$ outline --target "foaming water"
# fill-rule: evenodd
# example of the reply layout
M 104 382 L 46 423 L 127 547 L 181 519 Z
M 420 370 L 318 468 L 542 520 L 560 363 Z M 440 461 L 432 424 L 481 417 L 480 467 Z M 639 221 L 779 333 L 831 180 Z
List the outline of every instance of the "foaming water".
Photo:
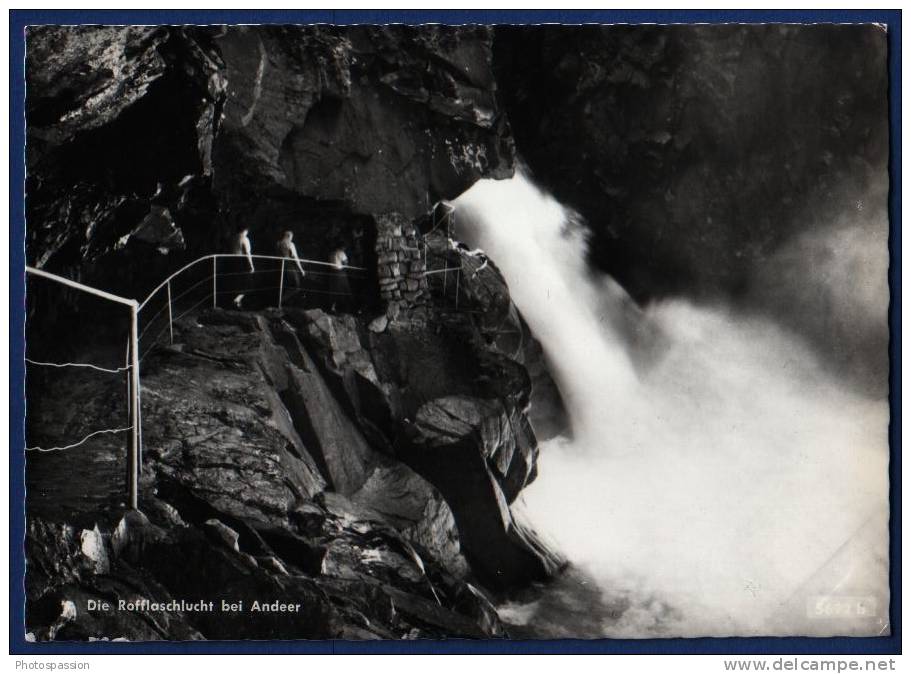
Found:
M 501 607 L 505 617 L 535 636 L 573 636 L 553 626 L 574 624 L 579 636 L 672 636 L 760 634 L 879 634 L 888 629 L 888 403 L 853 392 L 826 370 L 806 343 L 769 320 L 740 314 L 725 306 L 697 306 L 681 299 L 637 310 L 613 280 L 591 274 L 586 263 L 584 235 L 563 207 L 520 174 L 508 181 L 480 181 L 455 202 L 459 238 L 486 251 L 505 275 L 513 299 L 544 348 L 570 415 L 572 440 L 561 437 L 542 444 L 538 480 L 523 492 L 524 509 L 535 526 L 554 539 L 576 568 L 571 575 L 525 599 Z

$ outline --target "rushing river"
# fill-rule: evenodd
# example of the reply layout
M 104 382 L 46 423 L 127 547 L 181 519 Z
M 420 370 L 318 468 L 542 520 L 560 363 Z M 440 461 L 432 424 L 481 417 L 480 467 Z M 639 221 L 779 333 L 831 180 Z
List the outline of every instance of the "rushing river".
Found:
M 574 565 L 571 572 L 554 583 L 506 603 L 500 609 L 519 635 L 536 637 L 880 634 L 888 629 L 888 402 L 864 393 L 829 368 L 809 343 L 765 314 L 747 313 L 737 307 L 697 305 L 681 297 L 638 309 L 614 281 L 591 272 L 586 263 L 584 230 L 561 205 L 519 174 L 510 181 L 480 181 L 455 202 L 458 237 L 488 252 L 508 281 L 512 297 L 543 346 L 570 415 L 572 439 L 559 437 L 542 444 L 537 480 L 523 494 L 520 504 L 538 529 L 553 540 Z M 885 267 L 865 272 L 885 276 Z

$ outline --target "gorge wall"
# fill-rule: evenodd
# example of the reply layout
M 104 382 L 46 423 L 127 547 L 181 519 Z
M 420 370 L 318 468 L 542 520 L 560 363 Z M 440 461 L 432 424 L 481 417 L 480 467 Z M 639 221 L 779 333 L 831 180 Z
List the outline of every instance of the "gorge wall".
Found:
M 29 262 L 90 277 L 105 276 L 103 260 L 136 253 L 145 259 L 184 247 L 193 255 L 217 249 L 234 226 L 250 225 L 255 246 L 270 252 L 279 231 L 290 226 L 308 233 L 300 247 L 313 257 L 324 256 L 335 242 L 352 243 L 353 223 L 387 213 L 424 217 L 437 200 L 454 198 L 481 177 L 505 178 L 513 174 L 517 145 L 538 183 L 584 216 L 591 231 L 591 261 L 617 278 L 639 301 L 675 293 L 736 296 L 749 292 L 756 270 L 787 242 L 847 209 L 876 220 L 887 189 L 885 167 L 888 154 L 886 33 L 877 26 L 714 25 L 708 26 L 288 27 L 29 28 L 27 59 Z
M 239 225 L 249 227 L 255 253 L 270 254 L 282 230 L 292 229 L 300 256 L 322 260 L 342 246 L 375 287 L 338 311 L 316 309 L 305 291 L 275 310 L 265 300 L 246 313 L 206 307 L 175 319 L 170 339 L 142 358 L 142 513 L 122 513 L 122 446 L 115 436 L 59 454 L 29 456 L 27 627 L 32 639 L 366 638 L 493 637 L 506 635 L 491 602 L 498 594 L 555 576 L 566 563 L 512 512 L 511 505 L 536 475 L 537 440 L 528 415 L 535 381 L 553 390 L 534 339 L 517 313 L 498 269 L 451 245 L 427 220 L 437 200 L 456 197 L 480 177 L 509 177 L 514 168 L 514 148 L 495 96 L 491 65 L 492 30 L 480 28 L 68 28 L 44 27 L 29 31 L 28 262 L 130 297 L 141 297 L 170 271 L 202 254 L 223 251 Z M 121 413 L 116 381 L 29 371 L 29 443 L 42 445 L 104 425 Z M 85 355 L 86 334 L 98 356 L 106 339 L 102 311 L 77 297 L 48 287 L 29 293 L 29 353 Z M 221 596 L 237 602 L 295 600 L 306 608 L 300 616 L 200 613 L 185 608 L 126 616 L 91 611 L 89 601 L 218 602 Z M 424 277 L 428 255 L 437 266 L 461 270 L 463 281 L 447 294 Z M 122 324 L 110 321 L 111 349 L 119 352 Z M 65 326 L 71 334 L 64 344 L 54 337 Z
M 295 229 L 300 256 L 324 260 L 333 248 L 344 244 L 354 265 L 369 262 L 369 248 L 355 234 L 375 230 L 374 219 L 394 212 L 410 220 L 428 213 L 437 200 L 456 197 L 480 177 L 505 177 L 513 174 L 514 150 L 507 123 L 498 106 L 491 64 L 492 29 L 480 27 L 362 27 L 352 28 L 263 26 L 218 28 L 196 27 L 30 27 L 27 43 L 27 258 L 29 263 L 140 297 L 181 260 L 224 249 L 234 228 L 249 225 L 255 252 L 271 254 L 282 230 Z

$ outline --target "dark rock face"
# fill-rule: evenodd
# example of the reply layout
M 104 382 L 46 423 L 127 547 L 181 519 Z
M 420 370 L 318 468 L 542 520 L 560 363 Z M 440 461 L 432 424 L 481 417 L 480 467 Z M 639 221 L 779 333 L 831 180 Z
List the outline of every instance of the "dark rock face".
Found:
M 548 370 L 542 348 L 511 300 L 508 285 L 494 262 L 483 255 L 474 255 L 460 247 L 453 248 L 443 230 L 436 230 L 425 236 L 425 244 L 431 256 L 447 267 L 460 269 L 460 284 L 457 290 L 461 307 L 471 313 L 473 324 L 481 337 L 482 348 L 523 365 L 531 379 L 531 396 L 533 404 L 527 413 L 539 437 L 546 438 L 569 431 L 567 416 L 560 393 Z
M 393 321 L 379 334 L 367 328 L 368 319 L 301 309 L 252 313 L 208 309 L 176 321 L 173 344 L 150 353 L 143 362 L 143 437 L 142 512 L 128 512 L 115 523 L 106 517 L 89 530 L 48 506 L 56 496 L 36 491 L 29 507 L 29 629 L 36 639 L 149 639 L 494 637 L 506 635 L 487 594 L 547 579 L 565 564 L 514 517 L 508 505 L 533 478 L 538 446 L 526 414 L 532 382 L 521 365 L 481 346 L 484 340 L 465 325 L 459 335 L 443 335 L 438 318 L 425 328 Z M 167 608 L 121 614 L 88 609 L 90 600 L 121 601 L 154 602 Z M 300 615 L 251 613 L 252 601 L 300 603 Z M 186 606 L 220 600 L 245 603 L 245 611 L 195 610 Z M 118 509 L 91 505 L 78 522 Z M 79 460 L 64 452 L 57 461 Z
M 26 553 L 29 560 L 29 572 L 26 577 L 26 596 L 28 604 L 25 627 L 36 639 L 85 640 L 93 638 L 140 640 L 157 640 L 171 638 L 186 640 L 202 639 L 202 635 L 192 627 L 180 612 L 163 611 L 153 619 L 142 613 L 115 614 L 109 611 L 88 612 L 88 600 L 106 601 L 116 604 L 118 599 L 133 600 L 141 597 L 166 601 L 171 598 L 161 587 L 147 581 L 136 570 L 125 568 L 105 569 L 96 569 L 80 542 L 81 535 L 72 527 L 32 518 L 27 526 Z M 108 557 L 110 546 L 102 543 L 94 555 Z
M 132 249 L 154 260 L 155 244 L 134 240 L 132 236 L 155 206 L 169 208 L 179 227 L 182 214 L 193 202 L 191 179 L 210 173 L 209 145 L 204 141 L 214 133 L 218 87 L 217 56 L 203 38 L 193 40 L 184 29 L 86 26 L 77 28 L 48 26 L 30 29 L 27 38 L 27 168 L 28 262 L 47 268 L 68 269 L 126 287 L 129 277 L 111 277 L 93 267 L 107 256 L 110 270 Z
M 128 296 L 139 296 L 184 259 L 172 252 L 184 246 L 188 257 L 224 250 L 229 233 L 239 224 L 250 226 L 255 252 L 271 254 L 282 229 L 296 229 L 301 256 L 323 259 L 339 244 L 348 247 L 354 264 L 365 262 L 356 232 L 373 229 L 373 217 L 395 212 L 409 219 L 427 212 L 436 200 L 455 197 L 480 177 L 512 175 L 514 152 L 510 134 L 497 105 L 491 64 L 492 30 L 480 27 L 310 27 L 302 26 L 130 28 L 87 26 L 33 28 L 28 32 L 27 100 L 28 160 L 27 210 L 29 263 L 86 280 Z M 150 230 L 149 216 L 167 221 Z
M 394 323 L 379 335 L 368 330 L 363 343 L 351 317 L 337 317 L 314 311 L 290 313 L 288 321 L 308 331 L 323 368 L 338 390 L 344 391 L 356 419 L 367 429 L 375 446 L 405 462 L 441 491 L 455 518 L 464 552 L 475 574 L 490 587 L 506 588 L 548 578 L 565 564 L 557 554 L 541 549 L 530 532 L 524 533 L 514 525 L 509 505 L 534 477 L 538 442 L 526 414 L 532 385 L 524 366 L 485 348 L 481 334 L 451 326 L 453 334 L 436 333 L 439 323 L 426 330 L 406 329 Z
M 297 27 L 230 28 L 216 40 L 225 62 L 227 84 L 224 126 L 215 148 L 216 191 L 229 196 L 234 210 L 243 208 L 256 227 L 259 214 L 248 211 L 263 193 L 285 192 L 292 196 L 347 203 L 355 213 L 399 212 L 410 218 L 427 212 L 437 199 L 459 195 L 480 176 L 511 176 L 512 146 L 502 132 L 490 66 L 492 31 L 481 27 L 364 27 L 349 28 Z
M 851 212 L 884 197 L 888 153 L 886 35 L 878 26 L 713 25 L 709 26 L 497 27 L 495 46 L 495 69 L 502 99 L 522 155 L 536 178 L 562 202 L 576 208 L 590 224 L 592 261 L 611 273 L 639 300 L 674 293 L 732 296 L 744 291 L 754 269 L 794 234 L 815 229 L 838 213 Z
M 261 363 L 270 364 L 276 360 L 282 374 L 287 366 L 281 348 L 263 338 L 263 327 L 252 317 L 241 315 L 235 320 L 205 324 L 205 329 L 187 329 L 175 336 L 183 345 L 183 350 L 147 369 L 143 384 L 144 439 L 149 457 L 156 459 L 159 474 L 181 483 L 199 498 L 204 498 L 219 510 L 270 523 L 281 522 L 299 499 L 312 497 L 325 488 L 327 482 L 290 419 L 279 396 L 288 382 L 271 380 Z
M 526 584 L 531 580 L 545 580 L 559 571 L 566 562 L 539 543 L 533 533 L 515 525 L 508 503 L 508 496 L 514 498 L 520 488 L 533 477 L 531 470 L 535 456 L 527 440 L 534 437 L 529 425 L 519 430 L 526 435 L 510 436 L 506 443 L 501 432 L 510 422 L 498 404 L 467 397 L 440 398 L 421 407 L 400 452 L 410 464 L 440 488 L 452 508 L 461 532 L 464 550 L 475 571 L 486 584 L 510 588 Z M 478 437 L 481 441 L 481 452 L 478 446 Z

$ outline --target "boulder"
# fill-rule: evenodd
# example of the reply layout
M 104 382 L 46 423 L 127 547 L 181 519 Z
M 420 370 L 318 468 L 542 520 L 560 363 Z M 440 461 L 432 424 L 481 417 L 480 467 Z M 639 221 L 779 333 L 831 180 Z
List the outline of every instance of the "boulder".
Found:
M 470 569 L 461 552 L 458 532 L 452 512 L 440 493 L 423 478 L 400 462 L 388 461 L 383 465 L 378 466 L 365 483 L 351 498 L 353 503 L 380 513 L 409 541 L 442 565 L 452 575 L 459 578 L 466 577 Z
M 264 364 L 278 362 L 283 373 L 288 355 L 270 340 L 264 324 L 244 314 L 214 311 L 208 315 L 177 325 L 177 340 L 183 347 L 148 363 L 143 378 L 143 402 L 144 442 L 146 457 L 158 474 L 188 488 L 194 495 L 211 503 L 218 511 L 231 512 L 256 521 L 271 522 L 283 521 L 294 502 L 320 492 L 327 484 L 315 459 L 301 437 L 275 383 L 266 373 L 275 371 Z
M 492 588 L 502 588 L 549 577 L 561 569 L 564 561 L 550 552 L 540 555 L 533 535 L 512 525 L 509 505 L 536 475 L 537 441 L 527 414 L 532 386 L 526 369 L 518 362 L 490 348 L 463 323 L 453 324 L 451 333 L 393 325 L 380 335 L 367 331 L 361 335 L 353 318 L 314 312 L 289 312 L 289 322 L 307 334 L 323 370 L 337 382 L 336 390 L 350 402 L 362 427 L 371 429 L 374 444 L 387 445 L 385 452 L 405 462 L 442 494 L 458 528 L 459 547 L 473 570 Z M 440 559 L 451 558 L 445 533 L 447 511 L 439 524 L 423 529 Z M 359 387 L 353 382 L 368 382 L 363 363 L 369 363 L 369 385 Z M 424 501 L 429 515 L 433 510 L 433 499 Z M 390 476 L 379 470 L 373 478 Z
M 89 530 L 83 530 L 80 535 L 80 544 L 82 553 L 92 564 L 94 573 L 99 574 L 107 573 L 110 569 L 110 562 L 106 544 L 101 532 L 96 524 L 95 529 Z
M 115 558 L 125 560 L 131 563 L 135 563 L 140 560 L 147 545 L 165 537 L 165 531 L 152 523 L 142 512 L 131 510 L 124 514 L 111 535 L 111 545 Z M 143 507 L 148 508 L 166 507 L 173 510 L 171 506 L 156 499 L 145 498 L 143 502 Z M 186 526 L 180 519 L 180 526 Z
M 515 445 L 505 447 L 496 443 L 502 421 L 495 403 L 460 396 L 435 400 L 421 407 L 407 431 L 408 435 L 397 448 L 403 458 L 440 490 L 452 510 L 459 530 L 462 549 L 472 568 L 486 586 L 500 589 L 517 587 L 548 579 L 565 566 L 565 561 L 527 529 L 515 524 L 500 480 L 512 488 L 519 482 L 515 478 L 505 480 L 497 467 L 496 456 L 511 458 L 522 473 L 522 485 L 531 475 L 530 464 L 518 459 L 523 453 L 515 451 Z
M 296 428 L 321 468 L 330 488 L 347 495 L 357 490 L 367 478 L 378 460 L 376 452 L 370 447 L 360 430 L 334 396 L 310 355 L 289 325 L 281 321 L 273 321 L 271 325 L 272 334 L 285 351 L 288 360 L 283 364 L 285 385 L 278 385 L 279 391 Z M 282 374 L 269 370 L 274 383 L 282 382 Z
M 239 551 L 239 534 L 218 519 L 213 518 L 208 520 L 204 523 L 207 531 L 211 532 L 215 538 L 232 550 Z

